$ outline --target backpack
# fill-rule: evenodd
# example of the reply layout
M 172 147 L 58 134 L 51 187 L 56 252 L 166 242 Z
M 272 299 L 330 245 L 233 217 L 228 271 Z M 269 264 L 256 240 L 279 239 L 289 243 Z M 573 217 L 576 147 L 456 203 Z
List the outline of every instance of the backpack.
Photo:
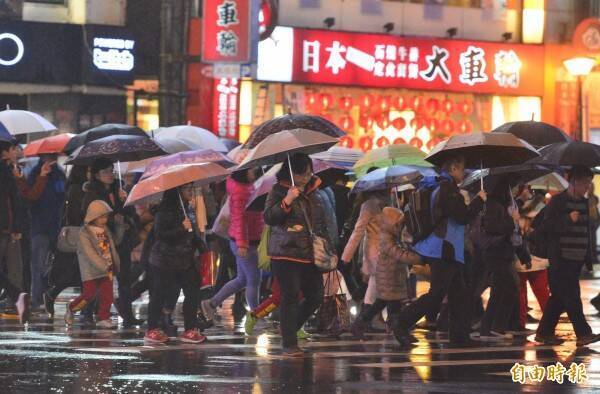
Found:
M 549 256 L 548 249 L 549 251 L 549 241 L 547 232 L 543 230 L 542 223 L 546 210 L 546 206 L 540 210 L 531 223 L 531 227 L 533 230 L 528 236 L 527 238 L 529 242 L 529 249 L 531 250 L 531 254 L 541 258 L 548 258 Z
M 416 243 L 428 237 L 434 230 L 436 226 L 436 222 L 433 208 L 435 199 L 439 191 L 439 186 L 432 188 L 420 188 L 416 190 L 409 196 L 409 200 L 405 208 L 406 228 L 413 238 L 413 243 Z

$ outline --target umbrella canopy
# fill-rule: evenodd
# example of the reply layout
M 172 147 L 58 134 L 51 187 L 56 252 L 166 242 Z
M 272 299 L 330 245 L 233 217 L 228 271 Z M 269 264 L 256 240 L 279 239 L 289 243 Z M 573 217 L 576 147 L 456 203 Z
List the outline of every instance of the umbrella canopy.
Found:
M 449 157 L 460 155 L 464 157 L 466 161 L 465 168 L 488 168 L 506 166 L 521 164 L 531 159 L 540 156 L 535 148 L 528 143 L 508 133 L 477 133 L 453 136 L 435 146 L 429 155 L 424 159 L 440 167 Z
M 0 112 L 0 129 L 12 135 L 16 135 L 43 132 L 50 132 L 58 130 L 54 125 L 38 114 L 29 111 L 17 110 L 5 110 Z
M 193 183 L 197 186 L 205 185 L 214 182 L 221 181 L 227 177 L 230 173 L 230 171 L 215 163 L 201 163 L 199 164 L 185 164 L 173 166 L 162 172 L 142 180 L 137 184 L 132 189 L 125 204 L 127 206 L 138 204 L 145 204 L 159 202 L 165 191 L 190 183 Z
M 219 142 L 220 140 L 226 148 L 227 148 L 228 152 L 241 145 L 241 144 L 239 141 L 231 139 L 225 138 L 219 138 Z
M 600 165 L 600 146 L 595 144 L 578 141 L 570 141 L 550 145 L 540 149 L 540 157 L 532 160 L 533 163 L 557 166 L 576 166 L 595 167 Z
M 334 137 L 340 137 L 346 134 L 337 126 L 325 118 L 313 115 L 297 114 L 287 114 L 267 121 L 258 126 L 252 133 L 249 138 L 244 144 L 244 148 L 251 149 L 255 147 L 269 136 L 282 131 L 297 129 L 304 129 L 319 132 Z
M 188 125 L 180 125 L 171 127 L 159 128 L 153 131 L 154 138 L 160 143 L 164 138 L 180 140 L 186 143 L 191 143 L 198 149 L 211 149 L 219 152 L 226 153 L 229 151 L 226 146 L 222 143 L 216 135 L 210 131 L 199 127 Z
M 202 149 L 204 150 L 187 151 L 149 160 L 148 164 L 147 164 L 142 178 L 147 178 L 176 165 L 187 164 L 198 164 L 206 162 L 213 162 L 218 164 L 225 168 L 230 168 L 236 166 L 236 163 L 232 161 L 225 155 L 210 149 Z
M 104 124 L 88 130 L 73 137 L 66 146 L 64 151 L 69 154 L 85 144 L 92 141 L 114 135 L 120 135 L 149 136 L 140 128 L 135 126 L 131 126 L 123 124 Z
M 368 191 L 383 190 L 398 186 L 414 183 L 418 181 L 425 176 L 433 176 L 437 175 L 436 171 L 430 167 L 425 167 L 404 165 L 393 166 L 376 170 L 364 176 L 357 181 L 351 191 L 351 193 L 358 193 Z
M 303 153 L 308 155 L 324 151 L 338 143 L 338 139 L 322 133 L 305 129 L 296 129 L 283 131 L 270 135 L 266 138 L 254 148 L 250 150 L 248 154 L 235 171 L 273 164 L 286 160 L 288 156 L 297 153 Z
M 334 146 L 324 152 L 318 153 L 311 156 L 314 160 L 315 159 L 331 162 L 351 169 L 353 165 L 364 157 L 364 153 L 360 150 L 348 148 L 338 146 Z
M 155 139 L 155 141 L 162 149 L 170 154 L 173 154 L 185 151 L 197 150 L 202 148 L 198 147 L 197 145 L 187 141 L 173 139 L 167 138 L 163 138 L 159 141 Z
M 533 189 L 548 191 L 561 192 L 565 190 L 569 187 L 569 183 L 565 178 L 560 175 L 556 173 L 551 173 L 536 179 L 527 182 L 527 184 Z
M 480 182 L 482 175 L 484 178 L 484 184 L 486 189 L 491 190 L 497 184 L 503 180 L 508 180 L 513 186 L 522 183 L 526 183 L 534 179 L 550 174 L 553 170 L 545 166 L 527 163 L 522 165 L 499 167 L 472 171 L 464 180 L 462 184 L 462 188 L 475 188 L 480 186 Z
M 506 123 L 493 130 L 492 133 L 510 133 L 534 146 L 538 148 L 555 143 L 571 141 L 571 138 L 563 131 L 557 127 L 543 122 L 531 121 L 519 121 Z
M 65 133 L 36 140 L 28 144 L 25 148 L 23 153 L 25 157 L 37 156 L 43 154 L 58 154 L 63 152 L 66 145 L 75 135 L 70 133 Z
M 380 148 L 374 149 L 366 153 L 363 158 L 356 162 L 353 168 L 356 175 L 359 178 L 365 175 L 371 167 L 382 168 L 398 165 L 413 165 L 425 167 L 431 167 L 431 164 L 425 161 L 425 153 L 416 147 L 405 144 L 400 145 L 390 145 Z
M 146 136 L 120 135 L 113 135 L 107 137 L 92 141 L 77 149 L 70 157 L 67 161 L 67 164 L 72 164 L 91 165 L 95 159 L 103 157 L 116 162 L 138 161 L 148 158 L 167 154 L 153 140 Z

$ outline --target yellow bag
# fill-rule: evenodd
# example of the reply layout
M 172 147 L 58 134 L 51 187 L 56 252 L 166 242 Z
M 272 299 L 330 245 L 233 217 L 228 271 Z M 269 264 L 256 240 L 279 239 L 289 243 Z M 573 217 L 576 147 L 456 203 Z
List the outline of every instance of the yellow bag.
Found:
M 270 226 L 265 225 L 261 236 L 260 242 L 257 249 L 258 255 L 258 268 L 264 271 L 270 271 L 271 267 L 271 261 L 267 251 L 271 230 Z

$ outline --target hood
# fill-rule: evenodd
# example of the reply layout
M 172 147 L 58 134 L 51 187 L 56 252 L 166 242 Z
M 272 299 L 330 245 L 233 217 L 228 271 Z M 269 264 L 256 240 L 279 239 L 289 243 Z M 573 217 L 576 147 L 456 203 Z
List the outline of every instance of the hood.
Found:
M 385 230 L 394 230 L 400 226 L 404 220 L 404 215 L 402 211 L 397 208 L 391 207 L 386 207 L 382 209 L 381 222 L 382 228 L 385 232 Z
M 96 219 L 100 217 L 113 212 L 112 208 L 105 202 L 101 200 L 93 200 L 88 207 L 84 222 L 86 225 L 90 223 Z

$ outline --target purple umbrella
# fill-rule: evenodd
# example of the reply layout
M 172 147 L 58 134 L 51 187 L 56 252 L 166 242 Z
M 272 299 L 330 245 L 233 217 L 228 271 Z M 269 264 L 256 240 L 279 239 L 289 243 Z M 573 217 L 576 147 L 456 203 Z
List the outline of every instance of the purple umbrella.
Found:
M 210 162 L 218 164 L 225 168 L 235 167 L 236 163 L 232 161 L 225 155 L 211 149 L 200 149 L 202 150 L 186 151 L 158 158 L 153 160 L 147 165 L 142 178 L 143 179 L 164 171 L 175 165 L 188 164 L 196 164 Z

